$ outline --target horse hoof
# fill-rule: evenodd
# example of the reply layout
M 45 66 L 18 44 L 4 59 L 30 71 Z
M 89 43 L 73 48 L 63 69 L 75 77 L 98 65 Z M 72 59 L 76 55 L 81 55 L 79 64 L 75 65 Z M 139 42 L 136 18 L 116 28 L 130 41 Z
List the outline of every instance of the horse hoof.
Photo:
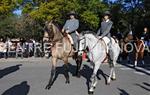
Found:
M 117 79 L 115 78 L 110 79 L 113 81 L 114 81 Z
M 110 83 L 106 83 L 106 85 L 110 85 Z
M 68 80 L 64 83 L 69 84 L 70 84 L 70 81 Z
M 48 85 L 44 88 L 47 90 L 48 90 L 52 87 L 49 85 Z
M 82 76 L 79 74 L 75 77 L 80 78 Z
M 93 91 L 89 91 L 88 93 L 89 95 L 93 95 L 95 93 Z

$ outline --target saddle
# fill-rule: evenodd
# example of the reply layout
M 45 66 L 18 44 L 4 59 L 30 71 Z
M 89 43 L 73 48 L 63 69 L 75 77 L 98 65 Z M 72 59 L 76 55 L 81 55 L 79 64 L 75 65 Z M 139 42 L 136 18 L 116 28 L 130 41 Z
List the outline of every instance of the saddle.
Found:
M 111 49 L 109 47 L 110 43 L 110 39 L 106 36 L 102 38 L 103 43 L 104 42 L 106 49 L 105 47 L 106 51 L 106 56 L 102 62 L 103 63 L 107 63 L 108 61 L 112 61 L 111 58 L 110 54 L 111 55 L 110 53 Z M 112 48 L 113 46 L 112 45 L 118 43 L 118 41 L 115 37 L 111 37 L 111 42 L 112 40 L 111 46 Z M 100 38 L 101 38 L 101 37 L 100 36 Z
M 104 41 L 104 42 L 106 46 L 106 52 L 108 55 L 109 51 L 110 39 L 106 36 L 101 39 Z M 112 37 L 111 38 L 111 42 L 112 40 L 111 46 L 116 43 L 118 43 L 118 40 L 116 38 Z M 99 38 L 101 38 L 100 36 Z

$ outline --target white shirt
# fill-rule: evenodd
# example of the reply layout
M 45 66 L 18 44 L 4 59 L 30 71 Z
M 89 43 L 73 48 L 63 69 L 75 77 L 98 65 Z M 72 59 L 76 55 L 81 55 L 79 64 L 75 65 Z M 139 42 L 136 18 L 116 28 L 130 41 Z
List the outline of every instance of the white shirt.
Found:
M 107 19 L 106 22 L 109 22 L 109 19 Z

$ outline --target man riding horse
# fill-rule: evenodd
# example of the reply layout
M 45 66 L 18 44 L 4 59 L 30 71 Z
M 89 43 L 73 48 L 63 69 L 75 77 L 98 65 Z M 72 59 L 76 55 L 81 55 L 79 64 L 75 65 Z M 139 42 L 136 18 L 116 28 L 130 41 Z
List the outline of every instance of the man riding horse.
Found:
M 77 31 L 76 31 L 79 27 L 79 21 L 80 20 L 76 19 L 76 13 L 73 11 L 72 11 L 67 15 L 70 16 L 70 19 L 68 19 L 63 27 L 62 32 L 65 33 L 63 32 L 67 33 L 67 35 L 72 45 L 76 52 L 78 49 L 78 42 L 77 38 L 78 40 L 77 36 L 79 35 Z
M 108 45 L 109 49 L 109 53 L 110 53 L 112 41 L 111 37 L 111 33 L 110 33 L 113 23 L 110 19 L 111 17 L 111 13 L 109 11 L 105 11 L 103 16 L 104 18 L 104 19 L 101 23 L 101 27 L 99 29 L 97 33 L 97 36 L 101 36 L 101 38 L 106 37 L 110 38 L 108 39 L 110 40 Z
M 69 65 L 68 58 L 71 57 L 75 60 L 77 64 L 76 73 L 75 75 L 78 77 L 80 77 L 80 75 L 79 73 L 82 61 L 82 56 L 78 56 L 77 53 L 77 51 L 76 53 L 72 46 L 75 46 L 73 43 L 77 44 L 77 35 L 76 29 L 77 30 L 79 26 L 79 22 L 75 17 L 75 12 L 70 12 L 69 14 L 70 18 L 71 19 L 67 20 L 62 30 L 58 30 L 60 29 L 52 22 L 54 21 L 47 21 L 45 24 L 45 33 L 49 34 L 47 36 L 47 37 L 50 43 L 52 43 L 51 50 L 51 63 L 52 65 L 50 78 L 48 83 L 46 87 L 46 89 L 50 89 L 54 82 L 57 76 L 56 72 L 57 70 L 56 68 L 58 59 L 63 60 L 64 64 L 64 73 L 66 80 L 65 84 L 66 83 L 70 83 L 69 73 Z M 76 50 L 77 50 L 77 45 L 76 46 Z

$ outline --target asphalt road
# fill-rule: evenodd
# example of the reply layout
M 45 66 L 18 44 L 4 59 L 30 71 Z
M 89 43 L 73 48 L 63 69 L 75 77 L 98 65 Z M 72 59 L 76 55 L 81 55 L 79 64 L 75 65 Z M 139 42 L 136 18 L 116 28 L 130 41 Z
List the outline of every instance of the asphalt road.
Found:
M 51 89 L 49 90 L 45 90 L 45 86 L 47 85 L 50 74 L 50 59 L 40 58 L 19 59 L 14 59 L 10 58 L 12 59 L 0 59 L 0 95 L 88 95 L 88 86 L 87 86 L 89 78 L 92 72 L 92 69 L 90 68 L 90 64 L 86 62 L 84 62 L 84 66 L 81 72 L 82 74 L 81 78 L 77 78 L 72 76 L 75 70 L 75 62 L 72 60 L 70 60 L 71 65 L 70 66 L 70 79 L 71 83 L 69 84 L 65 84 L 65 78 L 63 74 L 64 71 L 62 65 L 62 61 L 58 61 L 57 72 L 58 76 Z M 150 95 L 150 67 L 147 66 L 143 67 L 132 68 L 132 65 L 128 65 L 124 62 L 125 65 L 120 65 L 119 63 L 116 67 L 116 75 L 117 79 L 116 81 L 112 81 L 110 85 L 106 85 L 105 82 L 106 82 L 105 77 L 102 76 L 101 71 L 102 70 L 107 76 L 109 73 L 109 67 L 107 64 L 103 64 L 100 68 L 99 75 L 99 79 L 94 95 Z

